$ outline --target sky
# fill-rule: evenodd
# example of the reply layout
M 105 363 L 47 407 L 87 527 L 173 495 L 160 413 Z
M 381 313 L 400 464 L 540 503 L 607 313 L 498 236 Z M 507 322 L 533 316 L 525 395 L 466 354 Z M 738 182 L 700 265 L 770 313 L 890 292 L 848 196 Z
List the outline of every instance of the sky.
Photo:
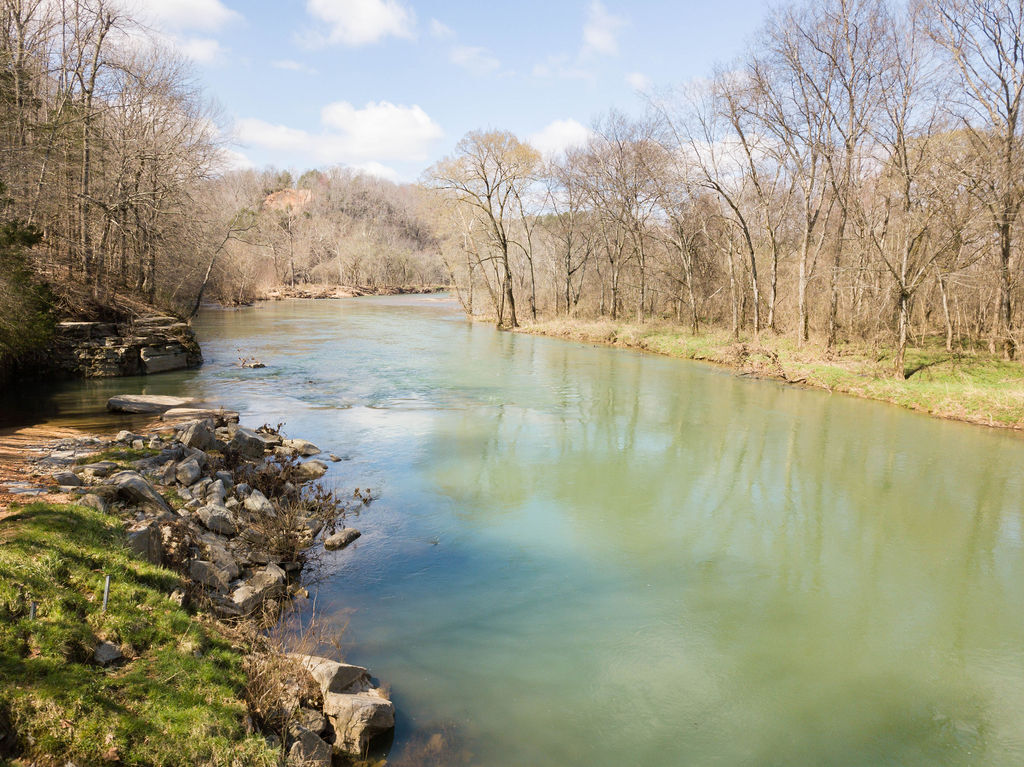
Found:
M 705 76 L 718 64 L 728 67 L 755 35 L 768 10 L 767 0 L 676 1 L 562 0 L 504 2 L 403 0 L 133 0 L 131 4 L 158 36 L 192 60 L 198 80 L 221 111 L 234 167 L 274 166 L 298 171 L 344 164 L 396 181 L 414 181 L 434 162 L 453 151 L 458 140 L 470 130 L 505 128 L 549 155 L 584 140 L 594 119 L 613 107 L 630 114 L 642 114 L 647 93 Z

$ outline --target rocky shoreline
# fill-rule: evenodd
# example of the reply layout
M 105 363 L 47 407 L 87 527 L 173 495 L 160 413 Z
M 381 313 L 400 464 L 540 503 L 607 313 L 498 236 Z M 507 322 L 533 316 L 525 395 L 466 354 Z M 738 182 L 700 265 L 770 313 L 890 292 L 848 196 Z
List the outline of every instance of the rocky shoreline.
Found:
M 124 519 L 128 545 L 137 556 L 179 573 L 184 587 L 168 595 L 173 601 L 214 616 L 230 632 L 260 633 L 277 624 L 290 601 L 308 597 L 301 580 L 304 565 L 320 550 L 344 548 L 360 533 L 343 525 L 348 505 L 318 481 L 328 470 L 317 446 L 305 440 L 289 438 L 267 425 L 253 430 L 240 425 L 237 413 L 176 398 L 127 395 L 110 399 L 108 410 L 150 414 L 159 419 L 141 434 L 123 431 L 111 439 L 92 437 L 60 441 L 32 461 L 36 472 L 48 476 L 75 502 Z M 282 647 L 263 646 L 260 657 L 249 658 L 250 669 L 274 668 L 273 692 L 258 704 L 249 699 L 249 727 L 263 732 L 269 743 L 281 751 L 284 765 L 330 765 L 335 757 L 359 758 L 365 755 L 371 740 L 394 729 L 395 707 L 367 669 Z M 100 641 L 92 659 L 101 666 L 123 662 L 118 645 Z
M 189 324 L 175 317 L 159 315 L 151 315 L 120 323 L 67 321 L 58 323 L 51 353 L 48 358 L 47 372 L 64 377 L 87 378 L 147 375 L 174 370 L 198 367 L 203 361 L 202 353 Z

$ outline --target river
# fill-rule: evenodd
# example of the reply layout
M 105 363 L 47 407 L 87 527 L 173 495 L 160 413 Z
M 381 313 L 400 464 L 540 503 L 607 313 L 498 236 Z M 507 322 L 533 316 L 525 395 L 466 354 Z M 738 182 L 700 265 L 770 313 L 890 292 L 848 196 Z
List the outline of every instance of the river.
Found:
M 1024 763 L 1024 442 L 1019 436 L 917 415 L 885 405 L 742 378 L 701 364 L 496 330 L 464 320 L 453 303 L 432 296 L 276 303 L 235 311 L 205 311 L 196 324 L 207 362 L 199 371 L 36 388 L 13 407 L 86 428 L 112 425 L 101 412 L 106 396 L 124 391 L 189 394 L 239 409 L 245 424 L 285 423 L 284 429 L 344 458 L 326 477 L 345 491 L 369 488 L 379 497 L 351 522 L 364 536 L 347 550 L 330 554 L 314 597 L 324 622 L 344 632 L 344 655 L 390 685 L 399 715 L 392 755 L 440 730 L 456 751 L 444 759 L 487 767 L 743 765 L 1018 765 Z M 266 369 L 240 369 L 240 356 L 256 356 Z

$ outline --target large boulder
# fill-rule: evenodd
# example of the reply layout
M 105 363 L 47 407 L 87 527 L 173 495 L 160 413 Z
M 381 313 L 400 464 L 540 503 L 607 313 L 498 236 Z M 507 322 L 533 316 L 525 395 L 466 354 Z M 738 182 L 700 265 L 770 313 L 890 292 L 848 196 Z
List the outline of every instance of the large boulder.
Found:
M 235 432 L 227 446 L 228 449 L 239 454 L 244 458 L 257 459 L 262 458 L 267 448 L 267 445 L 263 437 L 252 430 L 240 426 Z
M 173 510 L 163 497 L 157 492 L 149 482 L 136 472 L 132 471 L 122 471 L 113 475 L 107 480 L 107 484 L 115 490 L 116 495 L 130 505 L 160 513 L 173 514 Z
M 353 756 L 360 756 L 365 753 L 371 739 L 393 729 L 395 722 L 394 706 L 378 688 L 355 693 L 327 693 L 324 697 L 324 710 L 335 732 L 334 750 Z
M 248 614 L 259 608 L 267 599 L 282 597 L 285 592 L 285 572 L 275 564 L 269 564 L 257 571 L 231 594 L 231 600 L 244 614 Z
M 126 394 L 112 397 L 107 401 L 107 409 L 112 412 L 144 414 L 154 414 L 163 413 L 171 408 L 182 407 L 191 404 L 193 400 L 180 397 L 157 395 L 130 395 Z

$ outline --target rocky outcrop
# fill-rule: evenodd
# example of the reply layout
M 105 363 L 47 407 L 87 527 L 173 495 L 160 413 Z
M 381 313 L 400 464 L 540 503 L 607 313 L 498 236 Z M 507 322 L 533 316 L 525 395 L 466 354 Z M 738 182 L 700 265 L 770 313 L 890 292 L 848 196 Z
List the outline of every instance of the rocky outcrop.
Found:
M 62 322 L 58 324 L 50 365 L 54 372 L 70 377 L 87 378 L 144 375 L 199 366 L 203 361 L 201 351 L 190 326 L 175 317 L 163 316 L 149 316 L 125 323 L 79 322 Z

